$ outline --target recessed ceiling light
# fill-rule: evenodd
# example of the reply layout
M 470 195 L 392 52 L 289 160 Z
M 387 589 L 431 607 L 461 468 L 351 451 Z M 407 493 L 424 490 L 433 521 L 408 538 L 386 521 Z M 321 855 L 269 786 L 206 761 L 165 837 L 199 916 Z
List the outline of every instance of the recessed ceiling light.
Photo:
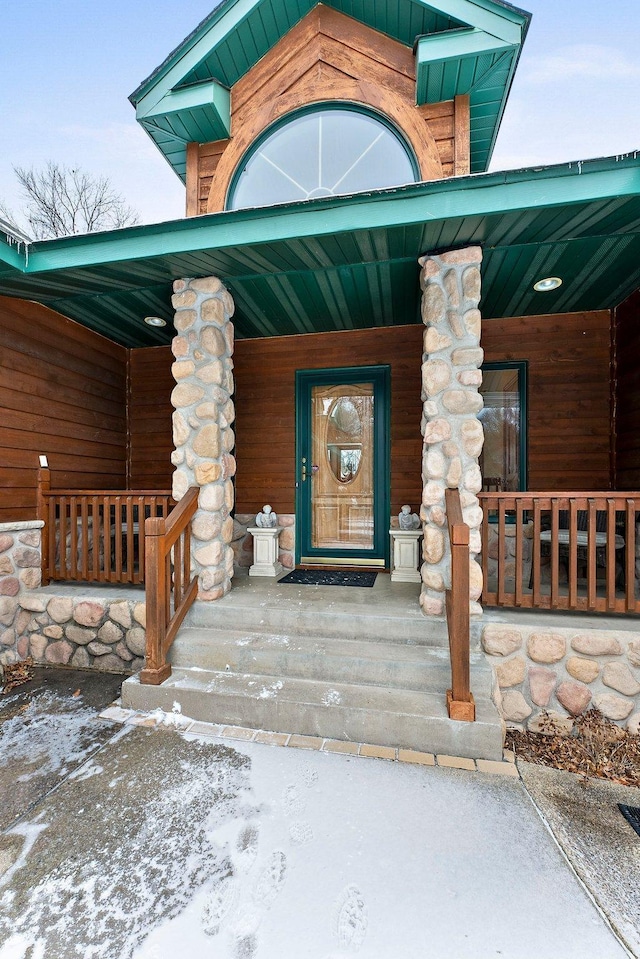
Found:
M 548 292 L 557 289 L 562 285 L 563 281 L 560 277 L 547 277 L 536 282 L 533 287 L 536 292 Z
M 163 318 L 156 316 L 148 316 L 144 318 L 145 325 L 146 324 L 153 327 L 164 327 L 168 324 L 166 322 Z

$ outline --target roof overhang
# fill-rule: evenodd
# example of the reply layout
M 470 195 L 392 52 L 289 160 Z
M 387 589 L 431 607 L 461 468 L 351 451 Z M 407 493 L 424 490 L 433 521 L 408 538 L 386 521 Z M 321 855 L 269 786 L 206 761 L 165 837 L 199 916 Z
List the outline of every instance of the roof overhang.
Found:
M 399 41 L 416 51 L 416 103 L 447 101 L 460 94 L 469 94 L 471 107 L 471 172 L 481 172 L 487 169 L 521 49 L 532 16 L 500 0 L 382 0 L 354 5 L 353 0 L 323 0 L 324 3 Z M 318 0 L 224 0 L 129 97 L 136 110 L 136 117 L 178 175 L 184 180 L 186 173 L 186 144 L 227 138 L 230 134 L 229 90 L 315 5 Z
M 179 277 L 218 275 L 230 287 L 236 301 L 236 333 L 248 337 L 419 322 L 418 256 L 426 252 L 478 244 L 484 248 L 482 313 L 487 317 L 519 316 L 613 308 L 640 286 L 640 156 L 634 155 L 526 170 L 470 176 L 345 197 L 334 197 L 261 209 L 231 211 L 160 224 L 33 243 L 26 249 L 0 241 L 0 293 L 36 300 L 129 347 L 169 341 L 173 328 L 157 331 L 143 325 L 143 316 L 153 313 L 171 321 L 171 281 Z M 537 278 L 560 275 L 564 284 L 552 293 L 536 293 L 532 287 Z

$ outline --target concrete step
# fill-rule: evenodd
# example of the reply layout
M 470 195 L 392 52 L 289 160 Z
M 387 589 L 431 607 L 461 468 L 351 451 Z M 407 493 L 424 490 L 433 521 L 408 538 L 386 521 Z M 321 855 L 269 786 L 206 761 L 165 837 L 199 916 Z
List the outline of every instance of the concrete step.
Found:
M 502 755 L 502 725 L 490 698 L 491 672 L 485 660 L 474 654 L 472 666 L 472 686 L 476 700 L 477 718 L 475 724 L 448 720 L 445 703 L 446 671 L 439 662 L 432 665 L 422 689 L 408 689 L 379 685 L 263 673 L 176 666 L 168 680 L 160 686 L 141 686 L 137 676 L 126 679 L 122 689 L 123 707 L 146 711 L 161 708 L 169 712 L 177 701 L 184 716 L 202 721 L 381 745 L 395 746 L 472 758 L 500 759 Z
M 236 630 L 207 629 L 202 627 L 192 627 L 181 630 L 167 657 L 174 667 L 197 667 L 212 670 L 252 673 L 270 676 L 375 685 L 424 691 L 436 677 L 440 688 L 448 688 L 450 671 L 448 651 L 444 649 L 380 641 L 374 642 L 355 639 L 339 639 L 316 636 L 295 636 Z
M 416 603 L 401 611 L 387 609 L 382 605 L 362 603 L 347 606 L 337 602 L 314 603 L 308 598 L 294 605 L 269 598 L 258 604 L 253 599 L 245 601 L 233 591 L 224 599 L 215 603 L 195 602 L 187 616 L 185 626 L 237 630 L 239 622 L 248 631 L 269 633 L 274 635 L 321 636 L 329 638 L 388 642 L 444 648 L 448 648 L 446 621 L 438 619 L 426 619 Z M 474 631 L 472 645 L 477 648 L 480 636 Z M 370 590 L 360 590 L 366 594 Z

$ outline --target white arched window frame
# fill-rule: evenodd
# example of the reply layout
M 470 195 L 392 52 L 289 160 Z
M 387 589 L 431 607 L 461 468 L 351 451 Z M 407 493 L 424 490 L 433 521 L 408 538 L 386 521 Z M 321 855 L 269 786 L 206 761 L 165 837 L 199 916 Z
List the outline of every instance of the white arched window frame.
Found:
M 333 103 L 319 105 L 288 115 L 266 131 L 251 147 L 240 163 L 229 190 L 227 209 L 249 208 L 393 187 L 415 182 L 419 179 L 418 165 L 411 149 L 398 130 L 384 117 L 351 104 Z

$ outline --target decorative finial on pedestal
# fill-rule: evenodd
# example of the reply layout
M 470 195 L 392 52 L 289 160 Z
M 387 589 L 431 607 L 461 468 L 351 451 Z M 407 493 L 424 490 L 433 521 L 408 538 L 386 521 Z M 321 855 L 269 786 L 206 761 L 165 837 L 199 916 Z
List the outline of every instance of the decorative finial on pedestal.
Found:
M 266 504 L 261 511 L 256 516 L 256 526 L 263 529 L 274 528 L 277 526 L 277 514 L 272 509 L 270 505 Z
M 416 530 L 420 528 L 421 524 L 420 517 L 416 514 L 411 512 L 411 507 L 408 505 L 402 505 L 398 518 L 400 530 Z

